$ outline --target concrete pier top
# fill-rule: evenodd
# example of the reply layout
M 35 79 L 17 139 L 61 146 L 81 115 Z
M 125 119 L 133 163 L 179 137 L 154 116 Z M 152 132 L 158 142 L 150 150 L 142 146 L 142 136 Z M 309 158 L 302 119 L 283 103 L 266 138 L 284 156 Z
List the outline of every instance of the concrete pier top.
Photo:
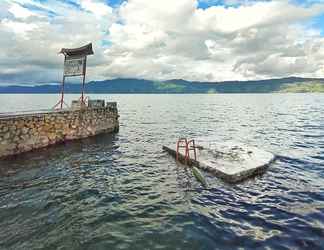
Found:
M 4 119 L 12 117 L 18 117 L 31 116 L 36 115 L 34 116 L 40 115 L 56 113 L 69 112 L 73 109 L 74 110 L 79 108 L 75 108 L 71 107 L 73 108 L 53 109 L 48 109 L 28 110 L 24 111 L 6 112 L 0 112 L 0 119 Z M 106 105 L 107 108 L 113 109 L 117 109 L 117 102 L 107 102 Z M 85 107 L 82 109 L 95 108 L 100 108 L 98 107 L 93 106 L 91 107 Z M 106 106 L 104 105 L 103 105 L 102 108 Z
M 58 113 L 70 110 L 68 109 L 57 110 L 51 109 L 41 109 L 37 110 L 32 110 L 24 111 L 8 112 L 0 113 L 0 119 L 4 119 L 12 117 L 21 117 L 25 116 L 38 115 L 54 113 Z

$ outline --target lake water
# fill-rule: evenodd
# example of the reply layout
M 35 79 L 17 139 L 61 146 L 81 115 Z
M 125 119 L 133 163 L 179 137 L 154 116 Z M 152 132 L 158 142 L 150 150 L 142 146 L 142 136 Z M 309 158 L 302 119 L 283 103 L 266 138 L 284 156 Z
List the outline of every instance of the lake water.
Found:
M 112 135 L 103 135 L 59 145 L 18 156 L 11 160 L 0 160 L 0 249 L 235 249 L 241 247 L 247 249 L 324 249 L 324 94 L 216 94 L 212 95 L 91 95 L 92 98 L 101 98 L 118 102 L 120 117 L 120 133 Z M 203 189 L 189 171 L 179 165 L 161 149 L 163 144 L 175 143 L 179 136 L 196 137 L 207 136 L 220 141 L 233 140 L 251 144 L 277 154 L 278 158 L 265 174 L 237 185 L 228 185 L 210 174 L 203 172 L 210 187 Z M 58 100 L 58 95 L 0 95 L 0 112 L 33 109 L 48 108 Z M 79 96 L 67 95 L 68 101 Z

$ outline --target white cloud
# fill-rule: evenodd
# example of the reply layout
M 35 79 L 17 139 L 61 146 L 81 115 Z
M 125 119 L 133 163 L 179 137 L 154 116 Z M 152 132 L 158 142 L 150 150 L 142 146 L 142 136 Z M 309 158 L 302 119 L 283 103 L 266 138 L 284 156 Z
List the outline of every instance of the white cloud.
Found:
M 253 4 L 246 5 L 242 5 L 238 7 L 225 7 L 221 6 L 213 7 L 204 10 L 200 9 L 195 12 L 196 16 L 196 22 L 200 27 L 207 28 L 211 31 L 232 32 L 254 27 L 260 27 L 265 28 L 271 26 L 283 24 L 284 25 L 305 19 L 321 13 L 324 9 L 322 5 L 316 5 L 307 9 L 300 6 L 296 6 L 288 3 L 288 1 L 273 1 L 269 2 L 257 2 Z
M 324 40 L 319 31 L 309 25 L 309 20 L 319 14 L 323 13 L 323 4 L 297 5 L 288 1 L 244 1 L 234 7 L 224 6 L 216 6 L 205 9 L 199 9 L 197 0 L 129 0 L 118 7 L 114 9 L 101 0 L 75 0 L 74 5 L 64 1 L 50 0 L 43 2 L 33 0 L 13 0 L 0 4 L 0 30 L 1 36 L 0 47 L 5 48 L 0 55 L 0 82 L 30 82 L 59 81 L 62 73 L 62 57 L 56 53 L 63 47 L 76 47 L 90 42 L 94 43 L 95 56 L 90 57 L 88 61 L 89 69 L 88 80 L 121 77 L 133 77 L 153 79 L 166 79 L 179 78 L 205 81 L 255 79 L 293 75 L 313 77 L 324 77 Z
M 305 76 L 321 76 L 323 68 L 321 61 L 313 59 L 324 52 L 322 46 L 314 46 L 314 50 L 310 50 L 305 47 L 321 43 L 322 39 L 318 33 L 308 32 L 307 26 L 299 25 L 310 18 L 323 12 L 323 5 L 312 5 L 308 7 L 295 5 L 287 1 L 248 1 L 236 7 L 215 6 L 205 9 L 197 8 L 198 4 L 195 0 L 165 1 L 130 0 L 120 7 L 121 24 L 113 25 L 110 29 L 110 37 L 112 44 L 108 54 L 113 56 L 107 68 L 106 76 L 140 76 L 146 78 L 181 78 L 193 80 L 216 80 L 249 79 L 286 76 L 291 74 Z M 127 54 L 127 59 L 120 66 L 118 53 L 123 57 Z M 272 65 L 276 62 L 276 66 Z
M 112 8 L 101 2 L 95 2 L 91 0 L 81 0 L 81 7 L 85 9 L 86 10 L 91 12 L 97 16 L 101 17 L 104 16 L 112 14 Z
M 0 47 L 3 48 L 0 54 L 0 63 L 1 67 L 0 76 L 0 83 L 33 82 L 59 82 L 62 74 L 62 62 L 63 58 L 58 53 L 62 47 L 77 47 L 92 41 L 96 55 L 97 56 L 89 58 L 89 74 L 96 78 L 100 77 L 97 66 L 105 63 L 103 52 L 103 43 L 107 38 L 107 30 L 114 18 L 113 13 L 100 16 L 92 12 L 83 10 L 79 7 L 63 2 L 51 0 L 41 4 L 37 1 L 28 0 L 19 0 L 14 3 L 23 6 L 31 6 L 36 7 L 29 9 L 33 14 L 23 19 L 19 17 L 8 15 L 0 21 Z M 1 6 L 7 9 L 7 13 L 9 13 L 10 4 Z
M 31 16 L 35 15 L 35 14 L 27 9 L 22 7 L 21 5 L 14 3 L 13 3 L 9 9 L 8 11 L 13 14 L 16 18 L 22 18 L 24 19 Z
M 6 28 L 10 31 L 14 32 L 14 33 L 23 37 L 26 38 L 27 32 L 29 32 L 38 27 L 37 26 L 37 25 L 32 23 L 28 23 L 16 21 L 13 21 L 8 19 L 4 19 L 2 20 L 1 21 L 1 25 Z

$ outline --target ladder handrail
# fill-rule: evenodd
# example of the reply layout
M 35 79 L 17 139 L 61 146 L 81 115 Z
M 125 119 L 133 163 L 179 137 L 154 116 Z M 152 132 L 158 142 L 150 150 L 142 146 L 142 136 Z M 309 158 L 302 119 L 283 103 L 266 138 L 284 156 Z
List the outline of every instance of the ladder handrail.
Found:
M 176 155 L 176 159 L 178 162 L 179 158 L 179 150 L 180 146 L 182 148 L 186 148 L 187 151 L 187 139 L 185 138 L 179 138 L 177 142 Z M 184 142 L 185 144 L 184 146 L 179 144 Z
M 186 151 L 187 149 L 186 155 L 186 159 L 185 157 L 186 164 L 190 159 L 190 152 L 191 150 L 194 151 L 194 159 L 196 162 L 197 158 L 195 143 L 195 141 L 196 140 L 192 139 L 187 142 L 187 146 Z

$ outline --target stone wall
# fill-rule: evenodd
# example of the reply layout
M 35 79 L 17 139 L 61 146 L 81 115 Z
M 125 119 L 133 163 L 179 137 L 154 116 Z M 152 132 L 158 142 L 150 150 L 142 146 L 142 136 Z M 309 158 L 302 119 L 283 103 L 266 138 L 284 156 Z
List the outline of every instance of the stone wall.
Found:
M 79 139 L 95 135 L 100 133 L 113 132 L 118 132 L 119 126 L 117 106 L 116 103 L 107 103 L 106 107 L 101 107 L 78 109 L 69 109 L 57 111 L 51 111 L 40 113 L 5 115 L 0 116 L 0 157 L 18 154 L 24 152 L 62 142 L 69 140 Z

